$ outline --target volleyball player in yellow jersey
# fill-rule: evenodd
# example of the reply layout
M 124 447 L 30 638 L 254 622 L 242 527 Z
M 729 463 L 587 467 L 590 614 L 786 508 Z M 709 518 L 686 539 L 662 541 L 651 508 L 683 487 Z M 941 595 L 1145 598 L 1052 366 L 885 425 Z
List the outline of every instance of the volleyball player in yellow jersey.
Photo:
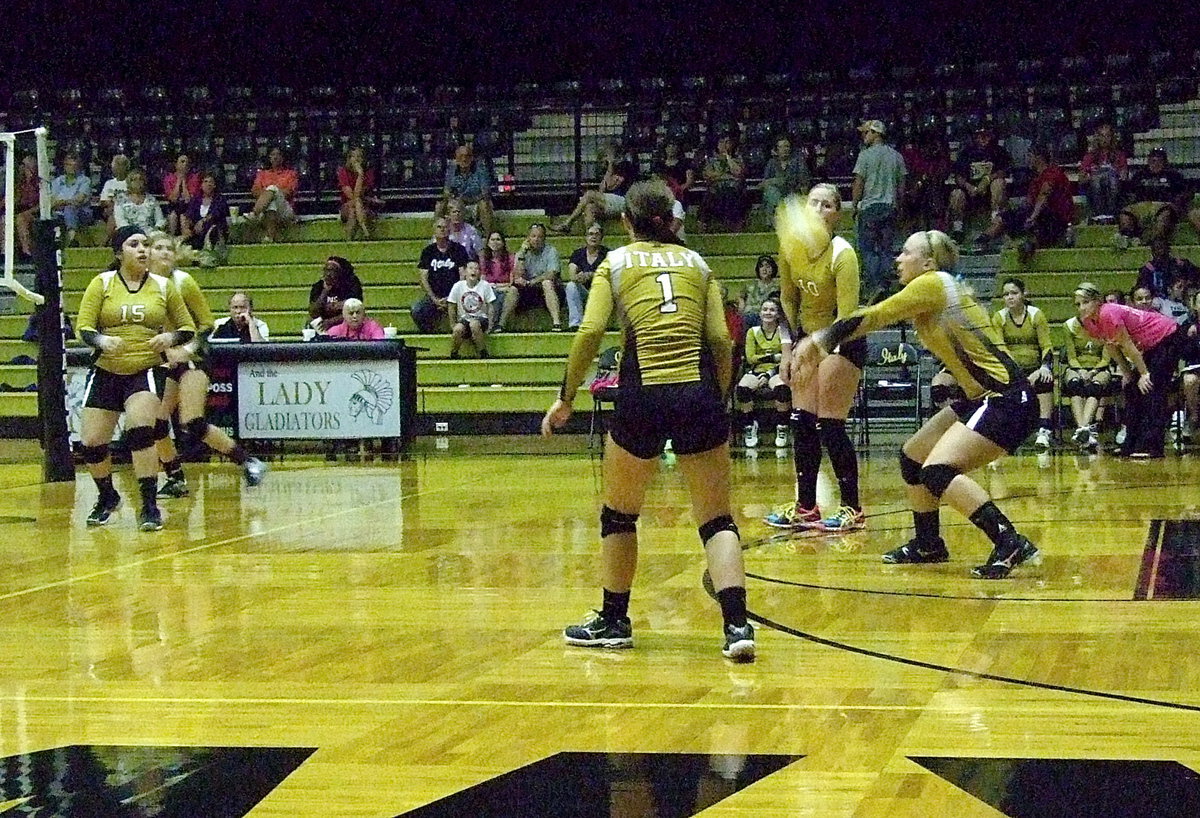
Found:
M 995 547 L 986 563 L 973 569 L 973 576 L 986 579 L 1003 579 L 1019 564 L 1039 559 L 1038 549 L 1020 533 L 967 473 L 1017 449 L 1037 421 L 1037 404 L 1030 382 L 1006 351 L 998 330 L 965 286 L 946 271 L 956 266 L 959 248 L 942 231 L 926 231 L 909 236 L 896 260 L 902 291 L 878 304 L 861 310 L 799 341 L 794 352 L 795 378 L 803 384 L 812 377 L 822 358 L 838 345 L 903 320 L 911 319 L 921 341 L 947 368 L 968 396 L 939 411 L 904 443 L 899 465 L 913 512 L 916 534 L 913 540 L 883 555 L 884 563 L 933 563 L 946 561 L 950 556 L 940 533 L 938 509 L 943 499 L 988 535 Z
M 181 497 L 188 493 L 186 479 L 174 444 L 169 435 L 171 416 L 178 407 L 180 423 L 196 441 L 202 442 L 218 453 L 226 456 L 242 467 L 248 485 L 258 485 L 267 471 L 264 463 L 251 457 L 222 430 L 209 424 L 204 418 L 210 378 L 204 368 L 207 337 L 214 325 L 211 310 L 199 286 L 191 275 L 175 267 L 181 245 L 179 240 L 161 231 L 149 234 L 151 272 L 170 279 L 176 286 L 187 307 L 198 335 L 188 344 L 166 351 L 167 362 L 155 369 L 161 392 L 161 407 L 155 430 L 157 451 L 167 478 L 158 492 L 159 497 Z
M 121 502 L 112 482 L 109 446 L 120 413 L 126 413 L 125 441 L 130 448 L 142 500 L 138 523 L 143 532 L 162 529 L 162 520 L 156 501 L 158 462 L 153 428 L 159 407 L 152 371 L 169 349 L 189 342 L 194 336 L 194 325 L 179 292 L 167 278 L 149 273 L 149 250 L 143 229 L 131 225 L 117 230 L 112 240 L 117 262 L 112 270 L 98 274 L 89 284 L 82 299 L 76 325 L 80 339 L 98 352 L 86 383 L 82 415 L 81 454 L 99 489 L 99 497 L 86 522 L 90 526 L 105 525 Z
M 1041 450 L 1048 451 L 1052 445 L 1053 371 L 1053 349 L 1048 322 L 1044 312 L 1026 302 L 1026 286 L 1020 278 L 1010 277 L 1002 283 L 1002 296 L 1005 306 L 993 315 L 992 322 L 1000 331 L 1009 354 L 1027 376 L 1037 396 L 1040 422 L 1035 444 Z
M 791 390 L 778 373 L 782 360 L 783 342 L 791 340 L 788 328 L 781 321 L 781 311 L 778 301 L 772 296 L 762 301 L 759 311 L 760 323 L 747 330 L 744 356 L 745 372 L 735 388 L 735 408 L 744 428 L 744 444 L 748 450 L 758 446 L 758 422 L 754 417 L 754 401 L 756 397 L 769 395 L 773 399 L 776 419 L 775 447 L 780 448 L 787 446 L 787 420 L 790 408 Z
M 1088 333 L 1077 316 L 1073 316 L 1065 322 L 1066 338 L 1063 349 L 1066 366 L 1062 378 L 1062 394 L 1069 398 L 1076 427 L 1073 439 L 1082 452 L 1097 452 L 1099 448 L 1098 436 L 1095 424 L 1099 419 L 1103 401 L 1117 392 L 1117 384 L 1113 378 L 1114 363 L 1109 349 L 1102 340 Z
M 732 343 L 727 330 L 719 287 L 705 261 L 695 252 L 678 245 L 670 229 L 674 199 L 664 182 L 656 180 L 634 184 L 627 193 L 623 219 L 633 242 L 610 253 L 596 271 L 584 318 L 572 346 L 560 395 L 541 422 L 545 436 L 569 420 L 575 395 L 597 353 L 614 310 L 620 317 L 625 335 L 618 390 L 604 451 L 604 503 L 601 513 L 603 607 L 582 623 L 565 628 L 565 642 L 576 646 L 621 648 L 632 647 L 632 629 L 627 610 L 638 556 L 637 520 L 667 438 L 672 440 L 677 461 L 686 479 L 712 582 L 724 619 L 724 656 L 737 661 L 753 661 L 755 649 L 753 626 L 746 619 L 745 575 L 738 530 L 731 515 L 726 392 L 730 383 Z
M 865 521 L 859 498 L 857 454 L 846 430 L 846 419 L 852 405 L 865 362 L 867 347 L 865 337 L 839 345 L 821 364 L 814 378 L 804 384 L 792 383 L 790 422 L 796 478 L 796 501 L 773 511 L 764 521 L 779 528 L 813 528 L 834 531 L 847 531 L 864 527 Z M 841 197 L 834 185 L 818 184 L 809 192 L 807 200 L 791 199 L 784 203 L 776 220 L 780 243 L 781 297 L 784 312 L 796 336 L 808 335 L 852 314 L 859 307 L 859 258 L 850 243 L 833 233 L 841 214 Z M 823 447 L 828 452 L 839 488 L 840 500 L 838 511 L 824 519 L 817 505 L 816 488 Z M 780 376 L 790 382 L 791 344 L 784 342 Z M 807 230 L 808 236 L 800 239 L 796 229 Z

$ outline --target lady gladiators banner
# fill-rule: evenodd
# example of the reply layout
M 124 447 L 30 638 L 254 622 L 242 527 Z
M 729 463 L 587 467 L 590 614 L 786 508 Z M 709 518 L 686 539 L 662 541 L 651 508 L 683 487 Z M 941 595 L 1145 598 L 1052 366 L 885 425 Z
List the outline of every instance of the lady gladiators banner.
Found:
M 329 439 L 375 437 L 399 437 L 401 433 L 401 392 L 399 362 L 394 360 L 357 360 L 353 361 L 302 361 L 242 362 L 237 369 L 238 437 L 242 439 Z

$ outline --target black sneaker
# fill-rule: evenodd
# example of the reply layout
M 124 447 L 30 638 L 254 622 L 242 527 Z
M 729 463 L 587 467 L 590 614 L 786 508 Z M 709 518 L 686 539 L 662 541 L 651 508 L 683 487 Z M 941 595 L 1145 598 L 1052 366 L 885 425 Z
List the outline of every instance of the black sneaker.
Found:
M 86 524 L 90 527 L 100 526 L 108 523 L 114 513 L 119 507 L 121 499 L 117 493 L 108 498 L 100 497 L 97 501 L 86 519 Z
M 754 630 L 752 624 L 748 622 L 741 626 L 726 624 L 724 629 L 725 643 L 722 652 L 723 656 L 737 662 L 747 663 L 755 661 L 755 647 Z
M 144 532 L 159 531 L 164 527 L 160 510 L 156 507 L 151 508 L 145 508 L 138 514 L 138 529 Z
M 247 459 L 242 468 L 247 486 L 251 487 L 255 487 L 261 484 L 266 475 L 268 468 L 267 464 L 256 458 L 251 457 Z
M 948 561 L 950 555 L 943 539 L 939 537 L 934 541 L 927 543 L 921 543 L 915 538 L 902 546 L 882 554 L 882 562 L 889 564 L 913 564 L 940 563 Z
M 631 623 L 628 617 L 609 621 L 596 610 L 592 615 L 581 624 L 569 626 L 563 631 L 566 644 L 587 647 L 632 648 L 633 644 Z
M 189 490 L 185 479 L 174 477 L 168 477 L 161 487 L 157 491 L 157 496 L 161 498 L 179 498 L 189 495 Z
M 1016 566 L 1025 563 L 1035 565 L 1041 562 L 1040 552 L 1024 535 L 1016 535 L 1013 545 L 998 546 L 994 549 L 986 564 L 978 566 L 972 569 L 972 577 L 986 579 L 1005 579 Z

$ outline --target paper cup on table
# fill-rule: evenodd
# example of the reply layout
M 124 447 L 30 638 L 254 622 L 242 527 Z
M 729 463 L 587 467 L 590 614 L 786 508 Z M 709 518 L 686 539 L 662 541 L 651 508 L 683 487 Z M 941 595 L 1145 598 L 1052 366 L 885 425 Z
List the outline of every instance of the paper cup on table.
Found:
M 302 330 L 302 336 L 304 341 L 311 341 L 316 337 L 317 333 L 315 329 L 310 328 L 306 328 Z
M 388 326 L 383 329 L 385 338 L 394 339 L 397 335 L 397 328 L 394 326 Z

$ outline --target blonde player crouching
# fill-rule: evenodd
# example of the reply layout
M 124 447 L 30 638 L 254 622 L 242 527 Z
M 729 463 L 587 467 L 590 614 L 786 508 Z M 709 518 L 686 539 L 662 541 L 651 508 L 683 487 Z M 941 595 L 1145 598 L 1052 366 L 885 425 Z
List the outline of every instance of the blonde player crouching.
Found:
M 940 532 L 938 508 L 943 500 L 956 509 L 987 535 L 995 547 L 986 563 L 973 569 L 973 576 L 984 579 L 1005 579 L 1018 564 L 1038 562 L 1039 550 L 1021 534 L 967 473 L 1014 451 L 1038 424 L 1038 404 L 1028 379 L 1004 349 L 1000 334 L 965 285 L 946 272 L 958 262 L 958 247 L 942 231 L 924 231 L 909 236 L 896 260 L 902 291 L 874 306 L 865 308 L 801 340 L 793 351 L 795 376 L 801 383 L 812 377 L 822 358 L 838 345 L 906 319 L 912 321 L 921 341 L 950 371 L 966 393 L 927 421 L 902 447 L 900 462 L 917 534 L 910 542 L 882 555 L 885 564 L 934 563 L 947 561 L 950 556 Z
M 181 497 L 189 494 L 186 479 L 176 448 L 169 435 L 170 418 L 178 407 L 180 424 L 198 441 L 242 467 L 247 485 L 258 486 L 267 472 L 266 464 L 250 456 L 222 430 L 208 423 L 204 418 L 210 378 L 204 368 L 207 337 L 213 327 L 213 316 L 205 298 L 194 278 L 175 266 L 181 254 L 190 251 L 175 238 L 163 232 L 150 233 L 150 272 L 172 281 L 181 295 L 198 333 L 188 344 L 166 351 L 164 364 L 154 369 L 161 395 L 160 411 L 155 426 L 156 448 L 167 479 L 157 491 L 158 497 Z
M 638 555 L 637 522 L 649 484 L 669 438 L 687 483 L 711 578 L 724 622 L 724 656 L 738 662 L 755 659 L 754 627 L 747 620 L 744 567 L 738 529 L 731 514 L 726 390 L 731 381 L 732 351 L 719 286 L 700 255 L 679 245 L 670 229 L 674 199 L 663 181 L 637 183 L 628 191 L 623 219 L 632 243 L 609 253 L 596 271 L 583 321 L 573 342 L 561 393 L 542 421 L 542 432 L 548 436 L 571 417 L 574 397 L 598 351 L 614 310 L 621 316 L 626 344 L 621 360 L 620 380 L 604 456 L 604 505 L 601 512 L 603 603 L 600 612 L 563 632 L 567 644 L 586 647 L 628 648 L 633 644 L 628 606 Z

